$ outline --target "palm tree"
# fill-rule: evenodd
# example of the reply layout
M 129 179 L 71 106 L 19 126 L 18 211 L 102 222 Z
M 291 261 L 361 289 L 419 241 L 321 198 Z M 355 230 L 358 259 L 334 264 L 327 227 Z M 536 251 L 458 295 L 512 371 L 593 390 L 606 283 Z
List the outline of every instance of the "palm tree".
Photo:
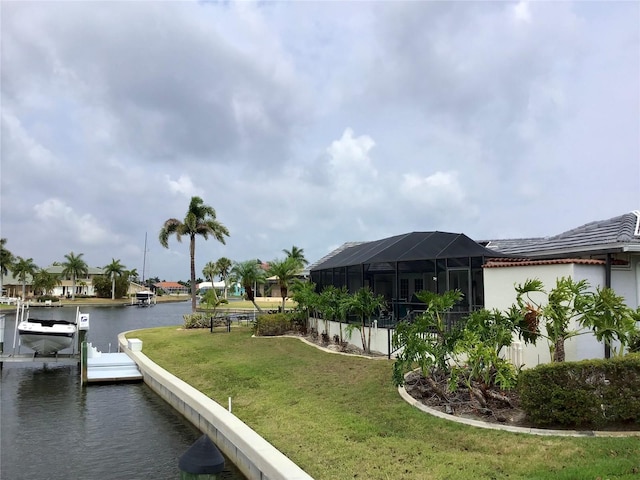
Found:
M 172 234 L 176 234 L 176 238 L 180 243 L 182 235 L 188 235 L 190 239 L 190 260 L 192 312 L 196 312 L 196 287 L 195 264 L 195 240 L 197 235 L 201 235 L 206 241 L 210 235 L 223 244 L 225 244 L 224 236 L 229 236 L 228 229 L 222 224 L 216 220 L 216 213 L 214 208 L 203 203 L 203 199 L 194 195 L 191 199 L 187 213 L 183 221 L 173 218 L 166 220 L 159 234 L 159 241 L 163 247 L 168 248 L 168 239 Z
M 83 254 L 81 253 L 76 255 L 72 252 L 64 256 L 65 261 L 60 264 L 63 268 L 61 275 L 65 277 L 71 277 L 72 281 L 72 300 L 75 300 L 76 282 L 78 276 L 88 274 L 88 266 L 82 258 Z
M 12 270 L 14 275 L 22 282 L 22 300 L 25 301 L 26 291 L 26 283 L 28 275 L 33 277 L 38 268 L 36 264 L 34 263 L 32 258 L 25 259 L 19 256 L 13 266 Z
M 291 250 L 283 249 L 283 253 L 287 254 L 287 258 L 291 258 L 298 262 L 301 270 L 309 263 L 304 255 L 304 249 L 299 248 L 293 245 Z
M 218 272 L 217 271 L 216 263 L 212 261 L 208 261 L 205 265 L 202 272 L 205 277 L 211 284 L 211 288 L 214 292 L 213 294 L 217 299 L 217 293 L 214 286 L 214 278 Z
M 59 277 L 55 274 L 49 272 L 45 269 L 40 268 L 35 274 L 33 278 L 33 282 L 32 287 L 35 292 L 42 290 L 44 295 L 50 295 L 55 287 L 61 284 Z
M 254 286 L 262 284 L 266 281 L 266 274 L 257 261 L 253 260 L 249 260 L 247 261 L 234 263 L 230 273 L 231 278 L 235 281 L 240 283 L 245 290 L 248 300 L 250 300 L 258 311 L 262 312 L 261 308 L 255 303 L 255 297 Z
M 299 260 L 292 257 L 288 257 L 283 260 L 275 260 L 269 263 L 267 274 L 271 276 L 275 276 L 277 279 L 282 299 L 282 312 L 285 312 L 285 302 L 290 284 L 297 276 L 301 269 Z
M 125 273 L 130 282 L 138 282 L 139 278 L 139 275 L 136 268 L 133 269 L 129 270 L 128 269 Z
M 119 259 L 117 260 L 112 257 L 112 262 L 104 267 L 103 270 L 106 275 L 111 277 L 112 283 L 112 290 L 111 288 L 112 296 L 112 300 L 116 299 L 115 298 L 115 290 L 116 276 L 120 276 L 126 271 L 126 267 L 121 264 Z
M 359 329 L 363 345 L 363 349 L 366 353 L 370 353 L 371 329 L 371 318 L 375 312 L 385 307 L 386 303 L 384 296 L 375 294 L 370 288 L 366 287 L 360 289 L 354 294 L 346 300 L 347 304 L 345 309 L 350 313 L 355 314 L 359 316 L 361 321 L 360 325 L 354 324 L 349 324 L 346 329 L 350 332 L 354 329 Z M 368 338 L 365 337 L 365 328 L 367 320 L 369 321 L 368 332 Z
M 215 266 L 216 264 L 217 273 L 221 278 L 224 283 L 224 298 L 227 299 L 228 293 L 228 279 L 232 265 L 232 261 L 226 257 L 221 257 L 216 261 Z
M 3 278 L 12 268 L 15 258 L 11 252 L 4 247 L 8 239 L 2 237 L 0 240 L 0 296 L 2 296 L 3 284 Z

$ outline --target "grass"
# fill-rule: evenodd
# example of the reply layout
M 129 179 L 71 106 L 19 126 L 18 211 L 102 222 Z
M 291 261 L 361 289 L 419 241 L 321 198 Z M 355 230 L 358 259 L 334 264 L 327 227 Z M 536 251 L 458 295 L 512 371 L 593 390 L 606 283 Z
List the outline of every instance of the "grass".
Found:
M 640 441 L 639 437 L 621 438 L 589 438 L 543 437 L 480 429 L 442 420 L 421 412 L 405 403 L 391 383 L 391 361 L 366 359 L 326 353 L 293 338 L 252 338 L 249 328 L 234 328 L 231 333 L 210 333 L 206 330 L 181 330 L 171 327 L 139 331 L 132 335 L 143 340 L 145 353 L 157 363 L 226 407 L 228 397 L 232 397 L 234 413 L 316 479 L 525 479 L 631 479 L 640 477 Z

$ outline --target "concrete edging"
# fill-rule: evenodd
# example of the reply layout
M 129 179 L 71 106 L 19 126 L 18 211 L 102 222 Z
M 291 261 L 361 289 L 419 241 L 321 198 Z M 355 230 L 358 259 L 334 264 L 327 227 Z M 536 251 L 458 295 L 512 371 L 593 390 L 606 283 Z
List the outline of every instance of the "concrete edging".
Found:
M 209 397 L 155 364 L 144 353 L 131 351 L 127 346 L 126 331 L 118 335 L 119 348 L 136 362 L 146 384 L 202 432 L 207 434 L 217 446 L 249 480 L 313 480 L 313 478 L 238 418 Z
M 589 430 L 585 431 L 530 428 L 490 423 L 472 419 L 452 415 L 429 407 L 412 397 L 406 390 L 404 386 L 400 386 L 398 389 L 399 394 L 406 402 L 424 412 L 437 417 L 450 421 L 476 427 L 488 429 L 508 431 L 514 433 L 521 433 L 546 436 L 594 437 L 617 437 L 640 436 L 640 431 L 593 431 Z

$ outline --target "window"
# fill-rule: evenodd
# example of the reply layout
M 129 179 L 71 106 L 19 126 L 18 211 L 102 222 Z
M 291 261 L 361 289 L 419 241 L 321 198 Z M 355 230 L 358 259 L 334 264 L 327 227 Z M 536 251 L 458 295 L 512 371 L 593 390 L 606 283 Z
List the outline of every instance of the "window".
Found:
M 417 292 L 424 290 L 424 282 L 422 278 L 417 278 L 415 279 L 414 280 L 414 293 Z
M 400 280 L 400 298 L 408 300 L 409 294 L 409 281 L 407 278 L 403 278 L 401 279 Z

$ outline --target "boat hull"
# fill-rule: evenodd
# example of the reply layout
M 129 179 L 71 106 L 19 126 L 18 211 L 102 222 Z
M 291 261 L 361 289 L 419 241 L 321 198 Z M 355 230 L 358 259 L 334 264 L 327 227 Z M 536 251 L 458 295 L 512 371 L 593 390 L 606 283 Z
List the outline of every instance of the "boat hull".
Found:
M 43 355 L 55 354 L 61 350 L 71 347 L 76 331 L 76 325 L 68 323 L 53 324 L 49 326 L 31 321 L 24 321 L 19 324 L 18 328 L 21 344 L 33 350 L 37 353 Z

